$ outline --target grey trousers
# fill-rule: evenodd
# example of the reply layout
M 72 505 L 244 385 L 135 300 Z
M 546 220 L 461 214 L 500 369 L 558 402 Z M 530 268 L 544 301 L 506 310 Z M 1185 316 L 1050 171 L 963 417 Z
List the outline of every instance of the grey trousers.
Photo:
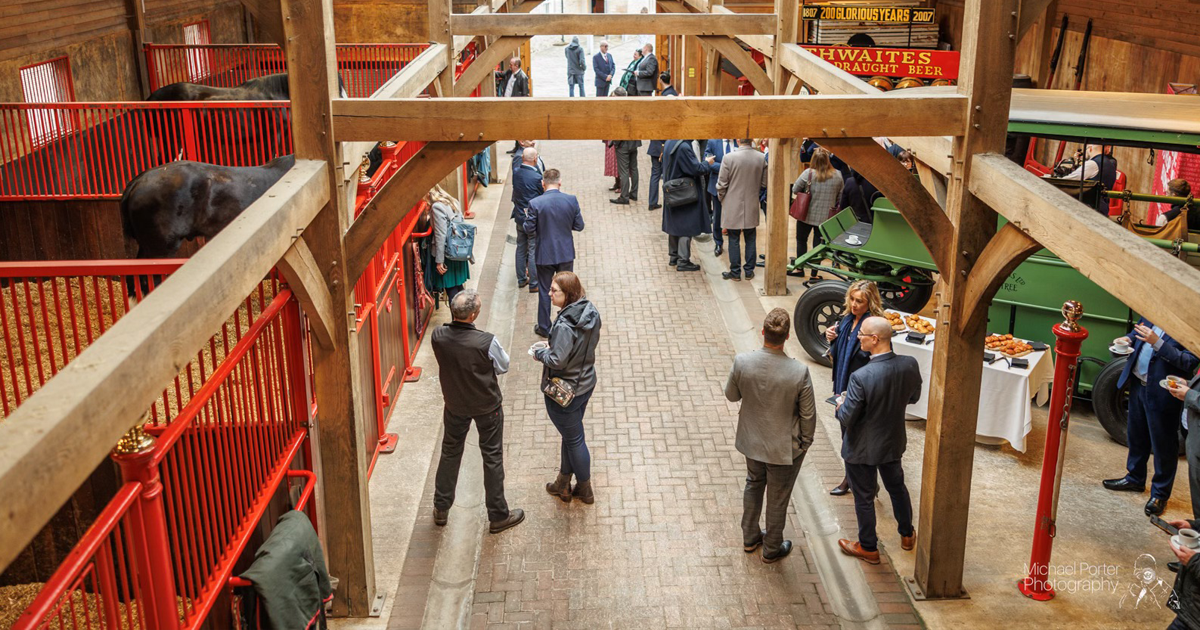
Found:
M 669 235 L 669 259 L 673 262 L 686 261 L 690 262 L 690 245 L 692 237 L 684 236 L 677 236 Z
M 618 176 L 620 184 L 620 199 L 636 199 L 638 190 L 637 149 L 623 150 L 618 148 L 615 153 L 617 160 Z
M 1189 427 L 1186 437 L 1186 458 L 1188 466 L 1189 483 L 1192 497 L 1191 502 L 1193 513 L 1193 519 L 1200 519 L 1200 426 L 1196 426 L 1195 420 L 1189 419 Z
M 743 504 L 744 511 L 741 523 L 744 545 L 749 547 L 762 541 L 764 554 L 771 555 L 778 553 L 783 541 L 783 532 L 786 522 L 789 502 L 805 453 L 801 453 L 790 465 L 773 465 L 747 458 L 747 476 Z M 764 493 L 766 497 L 766 534 L 764 539 L 759 523 L 764 506 Z

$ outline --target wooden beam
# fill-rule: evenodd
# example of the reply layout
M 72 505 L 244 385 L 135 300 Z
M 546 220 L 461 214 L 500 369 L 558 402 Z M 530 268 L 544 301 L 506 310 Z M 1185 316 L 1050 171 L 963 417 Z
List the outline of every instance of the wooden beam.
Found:
M 737 39 L 742 41 L 768 58 L 774 58 L 774 34 L 763 34 L 755 35 L 747 34 L 737 35 Z M 711 13 L 715 15 L 726 15 L 735 14 L 735 12 L 722 5 L 713 5 Z
M 690 14 L 656 14 L 649 19 L 639 14 L 492 14 L 488 15 L 453 15 L 450 22 L 453 34 L 499 36 L 519 35 L 523 36 L 556 35 L 575 33 L 604 33 L 610 35 L 643 34 L 649 33 L 679 35 L 750 35 L 774 32 L 776 15 L 770 14 L 744 14 L 722 15 Z
M 933 169 L 923 162 L 915 161 L 914 165 L 916 168 L 918 176 L 922 186 L 936 201 L 939 206 L 944 208 L 946 204 L 947 192 L 946 182 L 940 174 L 936 173 Z
M 954 228 L 941 206 L 921 185 L 908 170 L 885 149 L 871 138 L 823 139 L 820 144 L 835 154 L 858 172 L 870 174 L 870 180 L 898 210 L 911 226 L 928 251 L 939 270 L 948 270 L 951 253 L 947 248 L 951 242 Z
M 452 0 L 428 0 L 428 14 L 429 42 L 436 44 L 442 44 L 446 47 L 441 49 L 446 59 L 446 64 L 435 80 L 435 92 L 438 97 L 453 95 L 453 82 L 456 60 L 451 26 Z M 477 16 L 490 18 L 493 16 Z
M 467 47 L 474 38 L 473 36 L 453 36 L 453 46 L 455 59 L 458 59 L 459 54 Z M 484 15 L 489 13 L 490 5 L 486 4 L 476 7 L 469 15 Z
M 1047 9 L 1053 0 L 1020 0 L 1020 6 L 1019 21 L 1016 36 L 1016 40 L 1019 42 L 1027 35 L 1034 25 L 1047 14 Z M 1050 15 L 1047 23 L 1053 22 L 1055 15 Z
M 531 39 L 528 37 L 501 37 L 495 42 L 491 44 L 471 63 L 455 83 L 454 88 L 454 96 L 459 98 L 468 97 L 484 80 L 492 77 L 496 66 L 511 55 L 514 50 L 518 48 Z
M 311 345 L 315 397 L 319 414 L 316 430 L 319 458 L 318 505 L 330 574 L 340 577 L 340 586 L 334 594 L 333 609 L 335 616 L 368 617 L 376 588 L 368 473 L 371 457 L 366 438 L 368 424 L 376 421 L 361 410 L 365 409 L 359 342 L 346 319 L 339 319 L 341 325 L 331 326 L 331 346 Z M 339 93 L 333 22 L 332 0 L 279 0 L 286 41 L 284 48 L 291 96 L 292 125 L 296 157 L 322 160 L 330 170 L 328 202 L 304 233 L 331 300 L 328 309 L 342 318 L 353 311 L 354 282 L 346 278 L 343 236 L 352 210 L 333 169 L 342 164 L 341 147 L 332 134 L 331 98 Z M 390 137 L 384 134 L 368 140 Z
M 967 190 L 976 154 L 1003 150 L 1007 128 L 1012 73 L 1016 48 L 1017 0 L 967 0 L 965 12 L 958 93 L 969 98 L 968 125 L 965 135 L 955 139 L 946 211 L 954 227 L 946 244 L 949 259 L 940 276 L 945 288 L 937 303 L 938 334 L 933 353 L 920 498 L 913 588 L 929 599 L 961 597 L 981 378 L 983 367 L 981 358 L 987 318 L 970 317 L 967 301 L 968 276 L 996 231 L 997 216 Z
M 345 236 L 347 256 L 347 276 L 357 281 L 375 254 L 402 219 L 431 188 L 467 159 L 487 146 L 487 142 L 441 143 L 428 143 L 404 164 L 351 225 Z
M 971 192 L 1037 241 L 1137 312 L 1154 321 L 1187 348 L 1200 348 L 1200 320 L 1194 315 L 1200 312 L 1200 272 L 1156 246 L 1130 232 L 998 154 L 976 156 L 969 184 Z
M 970 272 L 965 285 L 965 303 L 964 312 L 970 321 L 982 318 L 986 323 L 987 311 L 995 294 L 1001 285 L 1026 258 L 1041 249 L 1041 245 L 1026 233 L 1011 223 L 1006 223 L 988 243 L 980 255 L 977 262 Z
M 332 349 L 334 342 L 333 328 L 337 326 L 340 319 L 332 310 L 331 296 L 315 259 L 304 238 L 299 236 L 287 251 L 277 265 L 308 317 L 311 329 L 321 345 L 328 349 Z
M 137 69 L 140 92 L 143 99 L 147 98 L 151 92 L 146 57 L 144 49 L 145 23 L 145 9 L 144 0 L 125 0 L 126 9 L 128 16 L 128 28 L 130 32 L 133 57 Z
M 785 129 L 780 128 L 769 134 L 769 148 L 766 226 L 766 244 L 763 286 L 764 293 L 771 296 L 786 295 L 788 291 L 786 274 L 789 218 L 788 212 L 791 195 L 790 187 L 796 172 L 794 145 L 799 139 L 810 135 L 805 133 L 792 133 Z M 775 0 L 775 10 L 779 17 L 774 34 L 776 42 L 795 41 L 799 25 L 798 3 L 793 0 Z M 785 71 L 779 64 L 772 64 L 771 94 L 784 85 Z M 732 136 L 713 135 L 705 137 L 729 137 L 746 138 L 763 137 L 758 134 Z M 739 53 L 746 54 L 735 44 L 729 42 Z M 791 97 L 768 97 L 799 100 Z M 760 96 L 755 99 L 769 98 Z
M 693 138 L 822 137 L 864 137 L 891 134 L 961 134 L 965 122 L 965 99 L 957 95 L 941 95 L 918 98 L 898 98 L 883 94 L 853 97 L 831 96 L 682 97 L 666 99 L 625 99 L 617 105 L 606 99 L 533 98 L 397 99 L 337 99 L 334 104 L 335 134 L 339 141 L 367 140 L 397 136 L 405 140 L 451 141 L 496 141 L 515 138 L 564 139 L 636 139 L 652 137 Z
M 730 60 L 744 75 L 761 95 L 770 95 L 776 93 L 774 84 L 766 71 L 753 60 L 752 55 L 730 38 L 722 36 L 702 36 L 697 38 L 706 45 L 716 50 L 722 56 Z
M 6 568 L 86 479 L 128 429 L 137 424 L 169 383 L 258 285 L 292 243 L 281 235 L 294 234 L 308 226 L 329 197 L 328 172 L 323 163 L 300 160 L 289 172 L 141 302 L 0 423 L 0 529 L 0 570 Z
M 775 61 L 821 94 L 848 94 L 855 95 L 878 94 L 878 90 L 859 78 L 823 60 L 796 44 L 776 45 L 778 55 Z M 883 134 L 911 151 L 915 158 L 926 163 L 940 173 L 948 173 L 951 169 L 951 155 L 952 147 L 950 138 L 937 136 L 961 134 L 912 134 L 894 132 Z M 906 91 L 897 91 L 894 95 L 903 99 Z
M 264 36 L 271 42 L 281 46 L 284 42 L 283 26 L 277 0 L 241 0 L 242 5 L 252 14 L 257 25 L 262 31 Z
M 1049 89 L 1053 86 L 1047 85 L 1050 58 L 1052 54 L 1053 39 L 1056 19 L 1058 15 L 1059 0 L 1051 0 L 1042 15 L 1038 40 L 1032 48 L 1029 65 L 1032 69 L 1032 77 L 1037 88 Z

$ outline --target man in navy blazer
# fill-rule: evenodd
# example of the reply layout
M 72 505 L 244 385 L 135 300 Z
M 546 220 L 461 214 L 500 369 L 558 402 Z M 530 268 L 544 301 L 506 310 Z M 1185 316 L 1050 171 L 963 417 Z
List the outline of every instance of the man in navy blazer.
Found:
M 705 151 L 705 161 L 708 171 L 708 182 L 707 187 L 711 204 L 711 214 L 713 218 L 712 232 L 715 245 L 714 256 L 722 256 L 724 240 L 721 229 L 721 214 L 722 208 L 717 192 L 717 182 L 722 160 L 725 154 L 736 150 L 736 145 L 733 141 L 726 139 L 709 139 Z
M 542 170 L 538 167 L 540 158 L 536 149 L 529 147 L 524 149 L 521 162 L 514 168 L 512 192 L 513 209 L 511 216 L 515 222 L 517 230 L 516 259 L 516 275 L 519 288 L 528 285 L 531 293 L 538 292 L 535 257 L 536 251 L 536 234 L 527 234 L 523 224 L 528 214 L 531 201 L 543 193 Z
M 603 97 L 607 96 L 614 76 L 616 71 L 615 61 L 609 52 L 608 54 L 609 42 L 605 40 L 599 44 L 599 52 L 593 56 L 592 64 L 595 77 L 594 81 L 597 97 Z
M 524 221 L 524 231 L 536 240 L 536 267 L 539 290 L 538 312 L 534 332 L 541 337 L 547 337 L 550 325 L 550 302 L 549 291 L 554 274 L 560 271 L 573 271 L 575 252 L 572 232 L 584 230 L 584 222 L 576 196 L 561 192 L 561 175 L 557 169 L 548 169 L 542 176 L 545 193 L 531 201 L 529 211 Z
M 1132 352 L 1117 383 L 1118 389 L 1129 386 L 1127 435 L 1128 446 L 1127 473 L 1123 478 L 1104 480 L 1103 485 L 1109 490 L 1142 492 L 1145 486 L 1149 456 L 1154 454 L 1154 471 L 1151 487 L 1151 497 L 1144 508 L 1147 515 L 1161 515 L 1172 491 L 1178 460 L 1178 434 L 1181 423 L 1182 403 L 1158 384 L 1168 376 L 1175 376 L 1185 381 L 1195 372 L 1200 359 L 1143 317 L 1124 340 L 1131 341 Z

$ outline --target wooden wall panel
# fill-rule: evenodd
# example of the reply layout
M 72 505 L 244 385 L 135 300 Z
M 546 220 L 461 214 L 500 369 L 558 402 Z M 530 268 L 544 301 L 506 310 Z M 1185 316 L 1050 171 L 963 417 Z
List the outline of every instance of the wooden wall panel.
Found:
M 427 22 L 428 14 L 426 0 L 334 0 L 334 21 L 336 38 L 339 43 L 403 43 L 426 42 L 429 37 Z M 478 5 L 472 0 L 465 2 L 453 2 L 454 13 L 471 13 Z

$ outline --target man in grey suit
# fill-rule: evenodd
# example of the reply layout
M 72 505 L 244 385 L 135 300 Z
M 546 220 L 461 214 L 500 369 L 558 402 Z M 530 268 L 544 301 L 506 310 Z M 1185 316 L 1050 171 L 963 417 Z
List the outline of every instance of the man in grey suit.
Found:
M 659 72 L 657 59 L 653 53 L 653 45 L 648 43 L 642 49 L 643 57 L 637 66 L 636 77 L 637 94 L 640 96 L 653 96 L 657 88 L 657 83 Z
M 842 453 L 854 498 L 859 530 L 858 542 L 840 539 L 839 545 L 844 553 L 861 559 L 870 564 L 879 564 L 878 539 L 876 534 L 875 499 L 878 492 L 878 477 L 882 479 L 891 499 L 903 550 L 911 550 L 915 544 L 911 499 L 905 484 L 901 459 L 906 447 L 905 407 L 919 400 L 922 380 L 916 360 L 912 357 L 893 354 L 891 345 L 892 329 L 887 319 L 873 315 L 864 321 L 858 334 L 860 347 L 871 355 L 869 362 L 851 375 L 845 398 L 837 407 L 836 417 L 845 428 Z
M 783 347 L 789 335 L 790 319 L 785 309 L 775 307 L 765 318 L 762 333 L 764 340 L 761 350 L 736 355 L 725 389 L 727 399 L 733 402 L 741 401 L 735 446 L 746 458 L 748 472 L 743 501 L 744 511 L 741 523 L 745 553 L 751 553 L 763 546 L 762 562 L 773 563 L 788 555 L 793 547 L 791 541 L 782 539 L 790 497 L 804 457 L 813 440 L 816 418 L 813 387 L 807 366 L 783 353 Z M 759 522 L 766 491 L 766 530 L 760 529 Z
M 724 279 L 739 281 L 743 268 L 741 256 L 741 244 L 744 240 L 745 252 L 744 272 L 747 279 L 753 278 L 757 259 L 756 242 L 756 229 L 759 223 L 759 197 L 761 189 L 767 186 L 768 173 L 764 155 L 754 147 L 750 139 L 739 139 L 737 143 L 737 150 L 723 156 L 715 188 L 723 211 L 720 225 L 714 229 L 714 237 L 723 228 L 727 231 L 730 271 L 721 273 Z
M 1186 385 L 1171 383 L 1167 390 L 1174 397 L 1182 401 L 1184 407 L 1181 418 L 1182 425 L 1186 431 L 1186 457 L 1188 465 L 1190 490 L 1193 513 L 1193 519 L 1200 519 L 1200 374 L 1196 374 Z

